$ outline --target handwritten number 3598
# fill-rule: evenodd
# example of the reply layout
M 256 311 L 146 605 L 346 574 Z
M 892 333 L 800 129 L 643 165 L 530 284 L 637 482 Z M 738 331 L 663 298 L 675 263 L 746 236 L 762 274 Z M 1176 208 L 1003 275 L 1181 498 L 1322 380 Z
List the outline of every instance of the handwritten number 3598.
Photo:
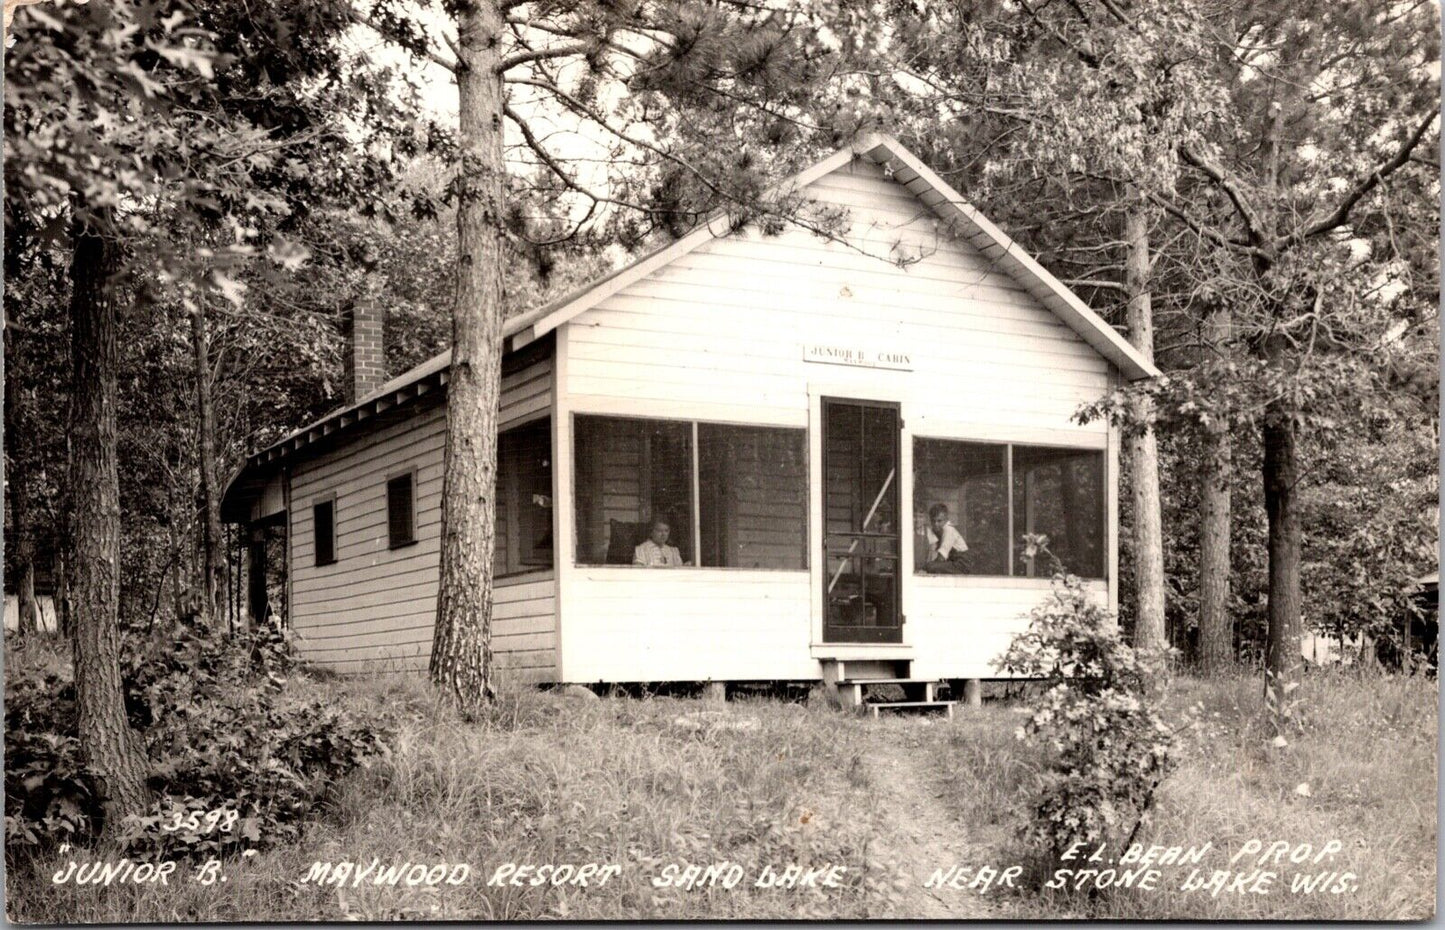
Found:
M 162 821 L 160 825 L 161 829 L 168 832 L 184 830 L 191 832 L 205 834 L 218 829 L 224 833 L 230 833 L 239 817 L 239 812 L 234 810 L 214 810 L 207 812 L 193 810 L 187 815 L 185 809 L 174 809 L 171 819 Z

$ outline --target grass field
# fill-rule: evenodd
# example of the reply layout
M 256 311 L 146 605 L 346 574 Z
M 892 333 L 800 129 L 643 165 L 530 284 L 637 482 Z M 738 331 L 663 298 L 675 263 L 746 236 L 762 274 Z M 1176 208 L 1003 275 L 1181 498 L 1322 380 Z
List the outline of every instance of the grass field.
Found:
M 1322 866 L 1274 865 L 1281 877 L 1267 893 L 1179 892 L 1188 868 L 1166 865 L 1154 890 L 1073 891 L 1041 888 L 1053 869 L 1083 863 L 1037 863 L 1014 837 L 1038 783 L 1043 759 L 1013 739 L 1021 718 L 1014 708 L 992 703 L 948 721 L 854 719 L 824 705 L 748 699 L 721 705 L 667 698 L 590 700 L 554 693 L 508 692 L 484 724 L 462 724 L 414 679 L 292 682 L 400 722 L 389 759 L 336 785 L 330 808 L 299 845 L 226 861 L 224 883 L 200 885 L 183 868 L 168 885 L 84 887 L 49 882 L 64 858 L 90 861 L 87 850 L 16 864 L 8 877 L 7 912 L 15 922 L 72 922 L 392 919 L 983 918 L 1074 917 L 1138 918 L 1421 919 L 1434 914 L 1437 726 L 1435 681 L 1318 675 L 1307 682 L 1304 730 L 1284 748 L 1269 747 L 1257 722 L 1260 684 L 1250 677 L 1207 683 L 1182 678 L 1171 685 L 1171 706 L 1203 703 L 1205 725 L 1187 738 L 1185 762 L 1161 791 L 1157 816 L 1137 837 L 1144 845 L 1213 845 L 1202 867 L 1223 869 L 1248 840 L 1342 847 Z M 331 887 L 302 881 L 314 862 L 372 862 L 383 868 L 404 863 L 470 865 L 470 876 L 458 885 Z M 496 869 L 506 864 L 616 864 L 617 876 L 589 887 L 490 883 Z M 1026 881 L 979 891 L 923 887 L 934 868 L 1024 866 Z M 733 887 L 656 887 L 667 866 L 737 864 L 744 877 Z M 831 889 L 756 887 L 764 868 L 842 866 Z M 1288 877 L 1307 868 L 1356 873 L 1355 891 L 1291 894 Z

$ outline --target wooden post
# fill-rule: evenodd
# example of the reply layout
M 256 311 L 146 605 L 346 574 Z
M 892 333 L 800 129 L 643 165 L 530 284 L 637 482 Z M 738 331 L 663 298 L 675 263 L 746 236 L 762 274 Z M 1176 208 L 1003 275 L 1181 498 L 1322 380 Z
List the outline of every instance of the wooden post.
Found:
M 710 681 L 705 684 L 703 695 L 705 701 L 712 702 L 716 702 L 721 703 L 726 701 L 726 683 L 718 681 Z
M 967 705 L 972 708 L 981 708 L 982 704 L 982 698 L 981 681 L 978 679 L 966 679 L 964 691 Z
M 252 527 L 247 549 L 247 611 L 250 628 L 255 629 L 266 623 L 269 616 L 268 604 L 269 594 L 267 581 L 268 569 L 267 535 L 265 529 L 260 527 Z
M 701 566 L 700 548 L 701 544 L 700 513 L 700 480 L 699 475 L 700 461 L 698 444 L 699 436 L 698 422 L 694 420 L 691 425 L 691 465 L 692 477 L 690 493 L 691 506 L 689 512 L 691 528 L 692 557 L 689 563 L 694 566 Z

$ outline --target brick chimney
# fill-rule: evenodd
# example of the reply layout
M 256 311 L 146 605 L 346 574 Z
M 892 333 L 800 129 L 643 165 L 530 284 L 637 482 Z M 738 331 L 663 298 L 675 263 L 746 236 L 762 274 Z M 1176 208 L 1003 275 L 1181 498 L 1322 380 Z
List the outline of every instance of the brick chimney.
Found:
M 347 313 L 348 352 L 347 357 L 347 386 L 353 403 L 378 389 L 386 381 L 383 342 L 383 325 L 384 313 L 381 303 L 373 296 L 367 295 L 358 299 Z

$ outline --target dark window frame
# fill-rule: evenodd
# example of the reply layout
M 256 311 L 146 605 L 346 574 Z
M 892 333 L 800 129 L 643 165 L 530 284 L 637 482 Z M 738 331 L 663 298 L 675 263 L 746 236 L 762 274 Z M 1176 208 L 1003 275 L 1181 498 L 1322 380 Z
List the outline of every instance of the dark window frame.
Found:
M 504 496 L 508 491 L 503 489 L 503 437 L 527 430 L 545 433 L 547 438 L 548 482 L 548 494 L 553 498 L 548 514 L 553 537 L 549 562 L 545 565 L 538 563 L 528 563 L 519 551 L 519 567 L 497 571 L 497 554 L 494 549 L 493 567 L 495 579 L 509 579 L 526 575 L 554 572 L 557 564 L 555 539 L 556 519 L 556 435 L 552 427 L 552 418 L 550 414 L 545 413 L 523 421 L 511 423 L 498 431 L 497 491 L 494 504 L 497 512 L 494 516 L 494 525 L 506 503 Z M 520 530 L 520 520 L 518 527 L 507 526 L 507 534 Z M 519 510 L 523 502 L 519 496 L 517 503 Z M 511 559 L 509 554 L 503 560 L 505 565 Z M 546 429 L 538 429 L 539 424 L 546 424 Z M 494 546 L 498 542 L 494 534 Z
M 333 492 L 312 499 L 313 567 L 324 567 L 337 564 L 339 560 L 339 541 L 337 511 L 337 495 Z M 317 518 L 322 507 L 329 507 L 330 531 L 328 540 L 329 558 L 322 560 L 321 535 L 317 530 L 319 522 Z
M 1111 564 L 1109 556 L 1110 525 L 1109 516 L 1109 461 L 1107 448 L 1095 446 L 1050 444 L 1045 442 L 1019 442 L 931 435 L 914 435 L 912 453 L 913 463 L 913 506 L 916 514 L 918 489 L 917 473 L 918 443 L 931 441 L 971 446 L 985 446 L 1004 449 L 1004 472 L 1008 546 L 1006 552 L 1007 573 L 971 573 L 964 575 L 941 575 L 925 572 L 916 563 L 913 572 L 914 577 L 939 578 L 1032 578 L 1047 581 L 1049 574 L 1037 574 L 1019 569 L 1015 548 L 1018 543 L 1017 537 L 1027 531 L 1021 515 L 1015 511 L 1015 448 L 1020 448 L 1093 455 L 1098 457 L 1100 474 L 1098 526 L 1102 551 L 1099 575 L 1084 574 L 1065 566 L 1069 571 L 1086 581 L 1109 581 Z M 915 537 L 920 528 L 915 527 Z
M 626 413 L 572 410 L 567 427 L 570 431 L 570 487 L 564 490 L 569 494 L 572 508 L 570 524 L 562 530 L 569 533 L 573 541 L 571 563 L 574 568 L 650 570 L 640 566 L 582 560 L 583 551 L 579 531 L 581 509 L 578 503 L 578 418 L 679 424 L 689 429 L 689 521 L 688 544 L 692 549 L 690 562 L 683 569 L 717 572 L 767 572 L 805 574 L 811 572 L 812 554 L 810 503 L 805 506 L 804 547 L 804 565 L 800 568 L 737 567 L 732 566 L 700 565 L 701 546 L 699 470 L 700 466 L 699 427 L 703 425 L 723 427 L 787 430 L 802 434 L 805 459 L 810 455 L 810 429 L 805 427 L 731 420 L 718 420 L 689 417 L 672 417 Z M 804 479 L 805 501 L 811 501 L 811 472 Z
M 412 467 L 395 471 L 387 474 L 384 485 L 386 504 L 388 549 L 393 551 L 417 544 L 419 537 L 417 530 L 418 497 L 417 492 L 417 468 Z M 408 535 L 404 538 L 397 537 L 393 520 L 392 488 L 395 481 L 402 478 L 408 479 L 409 494 Z

